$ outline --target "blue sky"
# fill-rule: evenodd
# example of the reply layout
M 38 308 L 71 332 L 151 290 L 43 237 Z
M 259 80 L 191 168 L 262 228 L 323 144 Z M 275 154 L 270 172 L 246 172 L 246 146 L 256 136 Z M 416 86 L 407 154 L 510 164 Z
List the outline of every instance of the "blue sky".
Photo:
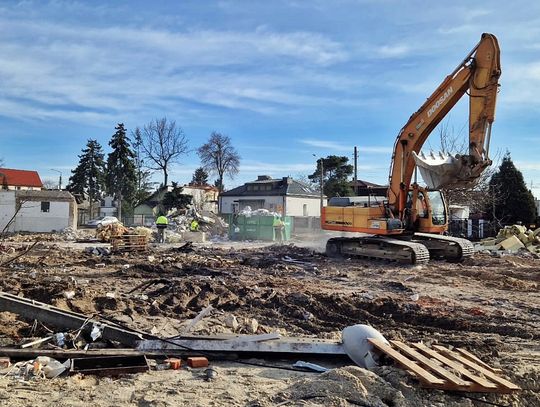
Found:
M 389 0 L 159 1 L 4 1 L 0 2 L 0 155 L 8 168 L 37 169 L 45 180 L 58 177 L 51 169 L 62 170 L 66 180 L 88 138 L 95 138 L 106 148 L 117 122 L 124 122 L 129 131 L 163 115 L 182 126 L 194 150 L 215 130 L 230 136 L 242 157 L 240 173 L 234 180 L 225 180 L 229 188 L 266 173 L 278 177 L 312 173 L 317 155 L 335 154 L 352 156 L 353 145 L 360 147 L 359 177 L 374 182 L 386 182 L 394 138 L 405 122 L 478 41 L 482 32 L 491 32 L 498 36 L 502 52 L 502 84 L 492 138 L 492 152 L 509 150 L 536 195 L 540 197 L 540 140 L 538 133 L 540 74 L 540 2 L 520 1 L 407 1 Z M 187 183 L 199 162 L 194 151 L 172 168 L 171 179 Z M 463 137 L 467 121 L 465 104 L 459 104 L 444 123 Z M 435 133 L 429 146 L 438 147 Z

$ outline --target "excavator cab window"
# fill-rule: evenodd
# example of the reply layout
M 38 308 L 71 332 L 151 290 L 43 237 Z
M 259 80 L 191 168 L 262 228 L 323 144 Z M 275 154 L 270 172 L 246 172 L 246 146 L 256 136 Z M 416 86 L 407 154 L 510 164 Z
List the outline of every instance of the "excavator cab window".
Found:
M 440 191 L 429 191 L 427 192 L 432 212 L 432 221 L 433 225 L 442 225 L 446 224 L 447 219 L 446 210 L 444 199 Z

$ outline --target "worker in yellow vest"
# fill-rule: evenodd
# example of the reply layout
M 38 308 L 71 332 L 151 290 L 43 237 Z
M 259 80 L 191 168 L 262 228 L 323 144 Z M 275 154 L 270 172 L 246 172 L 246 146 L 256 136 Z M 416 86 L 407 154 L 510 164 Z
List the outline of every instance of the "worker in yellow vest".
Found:
M 199 224 L 197 220 L 195 219 L 193 219 L 190 225 L 190 230 L 193 232 L 198 232 L 199 230 Z
M 158 242 L 160 243 L 164 243 L 165 241 L 165 231 L 168 225 L 168 221 L 167 217 L 162 214 L 160 214 L 156 220 L 156 224 L 158 231 Z
M 279 240 L 280 244 L 281 242 L 282 244 L 285 239 L 285 224 L 281 217 L 280 216 L 275 218 L 274 219 L 273 224 L 275 235 L 275 239 Z

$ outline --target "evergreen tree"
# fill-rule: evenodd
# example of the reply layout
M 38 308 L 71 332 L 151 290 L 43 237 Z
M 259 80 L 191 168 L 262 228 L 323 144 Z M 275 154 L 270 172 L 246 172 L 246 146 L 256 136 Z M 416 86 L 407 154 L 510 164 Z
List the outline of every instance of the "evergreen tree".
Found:
M 486 212 L 501 223 L 512 224 L 520 221 L 524 223 L 531 223 L 535 221 L 536 215 L 536 210 L 534 198 L 530 190 L 527 189 L 522 173 L 516 168 L 508 152 L 507 152 L 498 170 L 492 177 L 490 181 L 490 189 L 495 198 L 491 208 L 486 208 Z
M 173 209 L 183 209 L 187 207 L 191 203 L 192 199 L 191 195 L 182 194 L 183 188 L 179 186 L 176 182 L 172 182 L 172 190 L 166 193 L 163 198 L 162 204 L 166 211 Z
M 144 152 L 142 146 L 142 136 L 140 128 L 137 127 L 132 134 L 134 140 L 133 141 L 134 160 L 136 179 L 136 188 L 134 200 L 135 204 L 143 202 L 151 195 L 151 190 L 154 183 L 151 180 L 152 172 L 146 167 L 144 159 Z
M 348 163 L 348 158 L 345 156 L 338 156 L 332 155 L 317 160 L 317 167 L 314 173 L 308 176 L 312 183 L 320 186 L 321 164 L 322 162 L 323 182 L 323 192 L 327 197 L 342 196 L 350 196 L 354 194 L 348 179 L 353 173 L 353 166 Z
M 129 137 L 127 137 L 125 128 L 123 123 L 119 123 L 115 128 L 116 132 L 112 137 L 109 143 L 112 150 L 108 155 L 107 161 L 106 182 L 107 192 L 115 198 L 118 203 L 118 216 L 121 220 L 123 203 L 127 204 L 128 213 L 132 211 L 134 203 L 137 181 L 134 160 L 134 154 L 131 148 Z
M 93 216 L 93 205 L 95 200 L 101 198 L 104 188 L 104 177 L 105 173 L 104 154 L 101 145 L 95 140 L 89 139 L 85 148 L 79 156 L 79 164 L 72 172 L 67 189 L 71 192 L 88 197 L 89 203 L 89 208 L 90 216 Z
M 195 171 L 193 175 L 191 183 L 192 185 L 203 186 L 208 184 L 208 174 L 204 169 L 203 167 L 198 167 Z

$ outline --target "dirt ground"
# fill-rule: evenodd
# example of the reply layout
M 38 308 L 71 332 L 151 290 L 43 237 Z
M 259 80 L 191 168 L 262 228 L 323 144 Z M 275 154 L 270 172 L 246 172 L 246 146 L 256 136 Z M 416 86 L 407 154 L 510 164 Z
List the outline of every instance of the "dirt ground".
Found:
M 190 253 L 179 252 L 178 245 L 154 247 L 147 253 L 101 256 L 85 252 L 85 244 L 42 242 L 30 252 L 0 269 L 1 290 L 85 314 L 106 316 L 133 328 L 165 337 L 179 334 L 188 321 L 210 304 L 215 308 L 214 313 L 196 325 L 194 332 L 204 334 L 232 331 L 225 321 L 234 314 L 239 323 L 236 333 L 279 332 L 286 335 L 339 339 L 342 328 L 358 323 L 371 324 L 387 338 L 459 346 L 467 349 L 491 365 L 502 369 L 505 375 L 524 390 L 510 395 L 458 394 L 420 388 L 414 379 L 393 366 L 380 367 L 371 372 L 336 361 L 320 360 L 319 364 L 334 368 L 323 375 L 238 364 L 233 361 L 215 361 L 219 375 L 215 381 L 205 381 L 200 370 L 158 371 L 112 379 L 76 376 L 26 381 L 0 375 L 0 401 L 3 406 L 49 405 L 62 406 L 173 406 L 182 404 L 203 406 L 348 405 L 385 406 L 479 406 L 488 404 L 471 398 L 507 406 L 540 406 L 540 260 L 528 257 L 506 256 L 498 258 L 480 254 L 460 264 L 433 262 L 425 266 L 409 266 L 355 259 L 331 259 L 309 248 L 287 245 L 245 247 L 229 243 L 199 245 Z M 46 330 L 9 313 L 0 313 L 0 341 L 2 345 L 19 344 L 26 338 L 45 336 Z M 2 256 L 4 260 L 22 252 L 26 243 L 5 243 L 15 248 Z M 257 360 L 261 364 L 290 366 L 295 360 Z

